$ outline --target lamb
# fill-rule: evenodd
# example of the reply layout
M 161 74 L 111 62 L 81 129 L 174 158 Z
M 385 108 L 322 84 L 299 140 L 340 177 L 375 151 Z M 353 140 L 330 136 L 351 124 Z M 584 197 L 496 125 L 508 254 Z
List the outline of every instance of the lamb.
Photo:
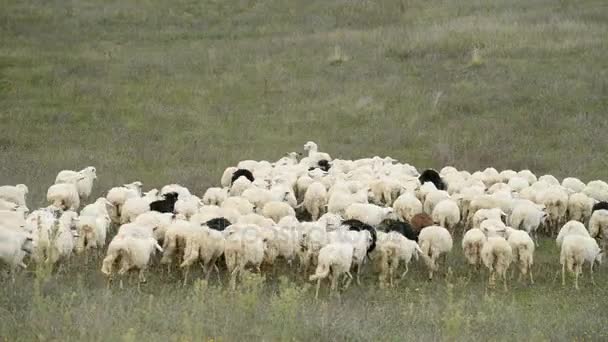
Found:
M 80 212 L 80 216 L 109 216 L 112 205 L 106 198 L 100 196 L 94 203 L 86 205 Z
M 349 219 L 355 219 L 365 223 L 373 227 L 379 225 L 384 219 L 388 218 L 392 214 L 393 210 L 392 208 L 385 208 L 370 204 L 356 203 L 352 203 L 346 210 L 344 218 Z
M 225 247 L 224 252 L 227 270 L 231 275 L 231 287 L 235 289 L 237 277 L 245 270 L 246 265 L 251 265 L 260 274 L 260 267 L 264 259 L 265 251 L 267 247 L 266 241 L 260 236 L 254 235 L 255 236 L 246 235 L 248 230 L 240 230 L 228 235 L 225 241 Z
M 140 215 L 146 212 L 150 211 L 150 204 L 155 201 L 149 198 L 145 197 L 133 197 L 127 199 L 124 203 L 122 207 L 120 219 L 120 224 L 132 222 Z
M 5 186 L 0 186 L 0 199 L 16 204 L 19 206 L 26 207 L 26 196 L 29 191 L 27 186 L 23 184 L 18 184 L 14 186 L 7 185 Z
M 484 195 L 477 197 L 471 201 L 469 208 L 467 222 L 469 227 L 471 227 L 473 217 L 478 210 L 483 209 L 490 209 L 497 208 L 501 209 L 504 213 L 508 214 L 511 212 L 511 208 L 513 201 L 513 199 L 510 192 L 500 192 L 490 195 Z
M 175 216 L 171 213 L 160 213 L 155 211 L 151 211 L 138 216 L 135 220 L 132 226 L 140 227 L 139 229 L 143 229 L 147 232 L 147 236 L 153 236 L 159 243 L 163 243 L 165 238 L 165 234 L 168 228 L 175 220 Z M 122 225 L 119 230 L 119 234 L 122 228 L 123 232 L 128 225 L 128 224 Z
M 39 263 L 43 262 L 52 265 L 54 265 L 62 259 L 68 259 L 71 255 L 74 248 L 74 234 L 70 228 L 75 216 L 68 214 L 62 218 L 56 219 L 50 212 L 40 211 L 36 215 L 36 222 L 37 226 L 33 236 L 33 259 Z
M 372 239 L 371 231 L 365 230 L 339 230 L 328 233 L 328 237 L 329 243 L 342 242 L 351 244 L 353 247 L 353 255 L 352 266 L 353 270 L 356 269 L 357 273 L 357 284 L 360 284 L 360 278 L 362 266 L 366 256 L 372 244 L 376 245 L 376 235 Z
M 478 270 L 482 263 L 481 252 L 484 244 L 487 239 L 485 234 L 478 228 L 472 228 L 465 233 L 462 240 L 462 248 L 466 259 L 469 264 L 474 267 Z
M 530 277 L 530 283 L 534 284 L 532 269 L 535 247 L 535 243 L 527 232 L 506 227 L 507 241 L 512 248 L 513 262 L 517 264 L 520 272 L 519 281 L 528 273 Z
M 507 272 L 513 258 L 513 252 L 510 244 L 502 237 L 492 236 L 487 239 L 483 246 L 481 255 L 483 263 L 490 271 L 489 286 L 494 288 L 496 280 L 496 275 L 503 279 L 504 289 L 507 290 Z
M 575 193 L 569 196 L 568 203 L 567 214 L 568 220 L 574 220 L 585 223 L 589 220 L 593 211 L 593 200 L 583 193 Z
M 423 184 L 427 182 L 430 182 L 434 184 L 438 191 L 439 190 L 446 190 L 446 186 L 439 174 L 436 170 L 432 169 L 428 169 L 424 171 L 423 171 L 419 178 L 420 183 Z
M 78 179 L 75 184 L 80 198 L 80 200 L 86 200 L 90 195 L 92 191 L 94 180 L 97 179 L 96 168 L 92 166 L 89 166 L 80 171 L 64 170 L 58 173 L 57 178 L 56 176 L 55 184 L 59 184 L 72 183 L 74 179 Z
M 400 279 L 403 279 L 407 273 L 409 269 L 408 265 L 412 258 L 417 259 L 418 255 L 424 256 L 423 252 L 415 241 L 410 240 L 397 232 L 389 232 L 378 238 L 378 247 L 377 249 L 380 256 L 378 261 L 380 270 L 380 285 L 383 286 L 387 281 L 387 277 L 390 286 L 393 286 L 393 278 L 395 273 L 399 266 L 400 261 L 403 260 L 405 265 L 405 272 L 401 274 Z
M 589 262 L 592 282 L 593 280 L 593 269 L 595 262 L 601 263 L 603 255 L 603 251 L 599 247 L 595 239 L 587 236 L 577 235 L 569 235 L 564 238 L 561 246 L 560 263 L 562 266 L 562 286 L 565 286 L 565 272 L 567 268 L 570 273 L 574 273 L 575 277 L 575 289 L 579 290 L 578 279 L 579 276 L 582 272 L 582 268 L 585 261 Z
M 227 188 L 211 187 L 206 190 L 203 196 L 202 201 L 203 205 L 213 205 L 220 206 L 223 202 L 228 196 Z
M 425 213 L 421 213 L 413 216 L 410 222 L 415 231 L 419 233 L 425 228 L 434 225 L 434 222 L 431 216 Z
M 328 201 L 326 188 L 322 183 L 318 182 L 313 182 L 307 189 L 304 198 L 303 205 L 306 211 L 310 214 L 313 221 L 317 221 L 323 213 Z
M 536 245 L 538 246 L 538 236 L 537 232 L 539 227 L 544 223 L 547 217 L 547 214 L 537 206 L 529 203 L 521 203 L 523 204 L 516 205 L 509 219 L 509 225 L 514 228 L 524 230 L 533 237 Z
M 420 232 L 419 239 L 419 245 L 424 255 L 428 257 L 425 261 L 429 270 L 429 279 L 432 280 L 434 271 L 435 272 L 439 269 L 438 260 L 440 256 L 444 255 L 447 263 L 447 254 L 451 251 L 453 244 L 452 238 L 448 230 L 439 226 L 431 226 L 425 228 Z
M 150 210 L 159 212 L 164 213 L 171 213 L 175 212 L 175 204 L 178 199 L 178 193 L 174 192 L 164 194 L 164 199 L 152 202 L 149 205 Z
M 139 273 L 138 277 L 139 281 L 138 285 L 146 282 L 145 273 L 151 257 L 156 250 L 163 252 L 162 248 L 158 245 L 157 241 L 152 237 L 120 236 L 116 236 L 109 244 L 106 256 L 103 261 L 101 271 L 111 279 L 113 271 L 114 264 L 118 262 L 120 266 L 117 274 L 122 275 L 133 269 L 138 269 Z
M 13 282 L 15 281 L 15 272 L 18 267 L 24 268 L 28 267 L 24 264 L 23 260 L 25 256 L 32 253 L 33 246 L 32 245 L 32 236 L 25 231 L 8 228 L 0 225 L 0 261 L 9 266 L 9 268 Z
M 332 243 L 323 247 L 319 252 L 318 261 L 318 265 L 314 275 L 309 278 L 310 282 L 317 280 L 315 298 L 318 299 L 321 280 L 329 276 L 331 280 L 331 291 L 336 290 L 340 276 L 344 274 L 349 278 L 343 287 L 347 288 L 354 277 L 350 274 L 350 269 L 352 262 L 354 249 L 352 245 L 347 243 Z
M 596 238 L 600 238 L 602 241 L 602 249 L 605 250 L 608 246 L 608 210 L 604 209 L 601 209 L 594 212 L 591 217 L 589 223 L 589 232 L 591 237 Z
M 286 185 L 280 184 L 276 184 L 270 189 L 271 197 L 271 201 L 283 202 L 288 203 L 294 210 L 297 206 L 297 200 L 294 193 L 292 188 Z
M 378 230 L 386 232 L 386 233 L 393 232 L 399 233 L 408 239 L 417 242 L 418 240 L 419 231 L 415 230 L 412 225 L 407 222 L 397 220 L 389 219 L 384 219 L 378 226 Z
M 561 248 L 564 238 L 569 235 L 578 235 L 590 237 L 590 235 L 583 223 L 576 221 L 569 221 L 561 228 L 556 239 L 557 246 Z
M 224 252 L 225 244 L 225 239 L 223 235 L 220 231 L 204 226 L 202 226 L 200 231 L 186 237 L 184 259 L 179 268 L 184 268 L 188 269 L 195 261 L 200 260 L 207 280 L 208 280 L 211 270 L 211 266 L 215 269 L 219 276 L 219 270 L 216 263 Z M 187 281 L 187 275 L 184 279 L 184 285 Z
M 411 221 L 414 215 L 419 214 L 423 212 L 423 208 L 422 204 L 416 197 L 413 193 L 407 192 L 397 198 L 393 204 L 393 208 L 395 213 L 400 220 L 405 221 Z
M 450 199 L 446 199 L 438 203 L 433 209 L 432 216 L 434 223 L 447 229 L 452 232 L 454 232 L 456 226 L 460 221 L 460 210 L 456 202 Z
M 301 248 L 298 252 L 300 263 L 300 269 L 303 273 L 307 273 L 310 265 L 316 265 L 319 251 L 324 246 L 328 244 L 328 236 L 327 232 L 323 226 L 317 223 L 311 222 L 302 222 L 298 230 L 301 236 L 300 238 L 301 242 L 300 243 Z
M 52 185 L 47 192 L 47 200 L 55 207 L 60 208 L 64 210 L 77 210 L 80 206 L 80 198 L 78 192 L 77 186 L 73 184 L 62 184 L 64 183 Z
M 280 219 L 286 216 L 296 216 L 293 208 L 288 204 L 284 202 L 273 201 L 266 203 L 262 211 L 264 216 L 271 219 L 277 224 L 280 220 Z

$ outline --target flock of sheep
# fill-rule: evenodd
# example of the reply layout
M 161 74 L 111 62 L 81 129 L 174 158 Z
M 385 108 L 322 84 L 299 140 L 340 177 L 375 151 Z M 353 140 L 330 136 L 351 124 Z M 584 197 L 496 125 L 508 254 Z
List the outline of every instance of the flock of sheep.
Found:
M 308 142 L 303 146 L 308 155 L 299 160 L 299 153 L 292 152 L 275 162 L 246 160 L 226 169 L 221 178 L 221 187 L 208 188 L 200 199 L 184 187 L 174 184 L 143 193 L 141 181 L 110 189 L 107 194 L 77 211 L 89 197 L 97 175 L 94 166 L 78 171 L 61 171 L 47 193 L 48 207 L 29 212 L 26 205 L 27 185 L 0 186 L 0 260 L 9 267 L 12 274 L 26 262 L 55 265 L 67 261 L 73 254 L 106 253 L 100 270 L 110 278 L 134 270 L 139 271 L 139 282 L 145 282 L 145 272 L 154 259 L 155 252 L 163 253 L 160 261 L 170 272 L 173 265 L 182 269 L 185 284 L 191 266 L 199 262 L 206 277 L 224 267 L 234 287 L 246 266 L 258 271 L 281 262 L 316 281 L 316 296 L 322 280 L 328 278 L 334 291 L 342 281 L 346 287 L 364 271 L 377 272 L 380 286 L 393 286 L 396 276 L 405 277 L 411 260 L 421 259 L 427 267 L 431 280 L 453 248 L 453 235 L 462 235 L 461 244 L 466 261 L 474 270 L 484 266 L 490 271 L 489 286 L 495 286 L 497 276 L 507 289 L 507 270 L 512 265 L 533 284 L 532 271 L 537 234 L 556 236 L 564 284 L 566 270 L 574 275 L 576 289 L 584 262 L 589 264 L 592 278 L 594 263 L 601 263 L 602 251 L 596 240 L 608 242 L 608 184 L 598 180 L 586 184 L 575 178 L 565 178 L 561 183 L 551 175 L 537 177 L 530 170 L 498 172 L 494 167 L 473 173 L 445 166 L 440 172 L 430 169 L 420 173 L 412 165 L 399 163 L 390 157 L 353 160 L 332 159 L 328 153 L 319 152 L 316 143 Z

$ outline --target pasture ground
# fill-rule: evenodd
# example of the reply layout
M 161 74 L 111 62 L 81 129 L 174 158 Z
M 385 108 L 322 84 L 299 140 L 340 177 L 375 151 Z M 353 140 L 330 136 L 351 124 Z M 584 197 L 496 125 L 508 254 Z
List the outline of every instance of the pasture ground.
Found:
M 199 193 L 218 182 L 223 168 L 245 159 L 276 159 L 312 139 L 335 157 L 391 156 L 421 168 L 449 165 L 471 170 L 493 166 L 499 169 L 532 169 L 535 173 L 579 177 L 586 181 L 607 177 L 608 40 L 608 5 L 604 0 L 559 1 L 541 0 L 453 1 L 425 0 L 353 1 L 237 0 L 185 1 L 0 0 L 0 184 L 26 183 L 30 188 L 30 208 L 44 204 L 44 194 L 59 170 L 96 165 L 99 176 L 95 196 L 115 185 L 140 179 L 147 189 L 176 181 Z M 336 298 L 312 301 L 312 289 L 284 269 L 287 278 L 251 276 L 237 293 L 229 293 L 215 281 L 181 287 L 178 275 L 164 276 L 158 268 L 149 273 L 149 282 L 138 292 L 135 286 L 107 290 L 99 271 L 100 261 L 77 258 L 53 275 L 33 270 L 20 274 L 14 284 L 3 278 L 0 288 L 0 340 L 200 340 L 206 338 L 221 340 L 378 340 L 429 339 L 468 340 L 475 338 L 495 340 L 606 340 L 608 274 L 604 265 L 597 275 L 594 287 L 586 274 L 578 292 L 555 281 L 559 256 L 552 240 L 545 239 L 537 253 L 535 286 L 512 285 L 510 292 L 485 290 L 485 281 L 475 276 L 468 281 L 458 242 L 450 259 L 452 273 L 429 284 L 421 266 L 416 266 L 396 289 L 379 290 L 371 276 Z

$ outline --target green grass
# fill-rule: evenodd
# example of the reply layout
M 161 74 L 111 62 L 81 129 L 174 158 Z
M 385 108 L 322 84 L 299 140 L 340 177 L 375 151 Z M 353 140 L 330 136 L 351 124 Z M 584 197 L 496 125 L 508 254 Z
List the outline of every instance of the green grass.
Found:
M 604 0 L 558 1 L 541 0 L 453 1 L 426 0 L 350 1 L 324 0 L 122 1 L 0 0 L 0 184 L 26 183 L 30 188 L 30 208 L 44 204 L 44 194 L 59 170 L 97 166 L 99 178 L 95 196 L 116 185 L 139 179 L 148 188 L 179 182 L 200 195 L 206 187 L 217 184 L 223 168 L 244 159 L 277 159 L 285 152 L 299 150 L 307 139 L 318 142 L 322 150 L 346 159 L 385 154 L 422 168 L 452 165 L 473 171 L 487 167 L 522 169 L 589 180 L 606 177 L 608 85 L 608 5 Z M 96 267 L 76 264 L 37 287 L 32 275 L 22 275 L 14 286 L 3 281 L 0 338 L 11 340 L 53 339 L 132 340 L 147 336 L 159 340 L 199 340 L 203 336 L 226 340 L 246 339 L 401 340 L 405 337 L 424 339 L 466 339 L 476 337 L 500 340 L 525 339 L 540 340 L 605 339 L 605 271 L 598 278 L 598 287 L 585 286 L 578 294 L 552 282 L 558 260 L 554 246 L 548 240 L 539 253 L 539 278 L 536 287 L 514 288 L 510 294 L 484 295 L 483 282 L 462 285 L 462 258 L 456 258 L 451 298 L 443 280 L 429 285 L 416 270 L 412 279 L 398 289 L 378 292 L 371 281 L 344 294 L 341 301 L 311 303 L 309 290 L 300 290 L 301 280 L 277 287 L 275 282 L 227 297 L 214 285 L 201 292 L 153 274 L 140 295 L 132 290 L 106 292 Z

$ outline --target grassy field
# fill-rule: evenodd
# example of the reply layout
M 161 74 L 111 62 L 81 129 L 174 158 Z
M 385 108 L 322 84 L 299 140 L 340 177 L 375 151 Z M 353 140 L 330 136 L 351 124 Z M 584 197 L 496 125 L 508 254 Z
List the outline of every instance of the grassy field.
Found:
M 608 3 L 603 0 L 560 1 L 540 0 L 453 1 L 423 0 L 351 1 L 329 0 L 247 0 L 172 1 L 0 0 L 0 184 L 26 183 L 30 188 L 30 208 L 43 204 L 45 191 L 59 170 L 97 166 L 96 195 L 117 184 L 140 179 L 147 189 L 176 181 L 199 193 L 218 182 L 224 168 L 242 159 L 277 159 L 285 152 L 301 149 L 303 142 L 314 139 L 324 151 L 346 159 L 385 154 L 421 168 L 451 165 L 473 171 L 490 166 L 580 177 L 585 181 L 607 177 L 608 39 Z M 243 290 L 227 295 L 215 282 L 180 288 L 179 281 L 154 272 L 139 294 L 135 288 L 106 290 L 97 262 L 77 260 L 53 277 L 22 273 L 14 285 L 3 280 L 0 289 L 0 340 L 200 340 L 205 337 L 221 340 L 401 340 L 405 338 L 463 340 L 482 338 L 492 340 L 606 340 L 608 274 L 602 269 L 593 287 L 586 278 L 579 293 L 553 282 L 558 267 L 556 247 L 547 239 L 538 253 L 536 286 L 514 286 L 509 293 L 485 293 L 485 283 L 475 277 L 468 283 L 459 250 L 452 259 L 452 275 L 432 283 L 425 282 L 422 269 L 413 269 L 409 278 L 395 290 L 378 290 L 372 278 L 335 299 L 314 303 L 304 282 L 250 279 Z

